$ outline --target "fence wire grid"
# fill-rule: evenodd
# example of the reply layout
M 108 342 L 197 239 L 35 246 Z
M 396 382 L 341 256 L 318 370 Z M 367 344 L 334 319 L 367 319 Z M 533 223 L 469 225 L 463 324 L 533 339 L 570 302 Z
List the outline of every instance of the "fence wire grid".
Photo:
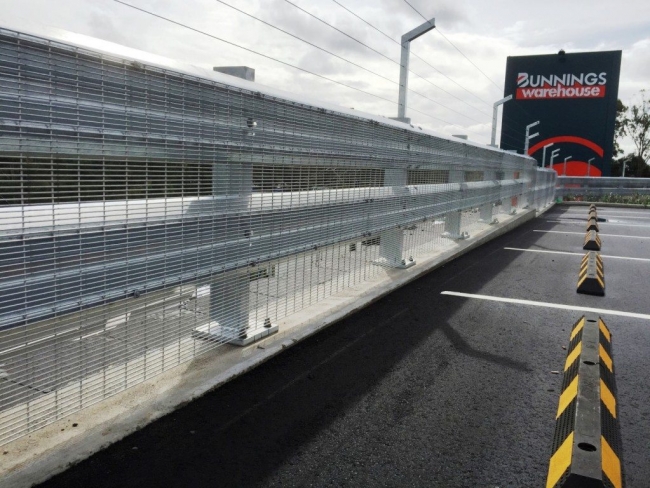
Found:
M 406 268 L 427 253 L 454 245 L 454 240 L 487 226 L 498 213 L 509 214 L 513 208 L 542 208 L 554 200 L 555 172 L 537 168 L 533 159 L 442 137 L 412 126 L 312 104 L 216 73 L 185 71 L 0 28 L 0 444 L 4 444 L 225 344 L 242 343 L 274 333 L 281 319 L 376 276 L 386 268 Z

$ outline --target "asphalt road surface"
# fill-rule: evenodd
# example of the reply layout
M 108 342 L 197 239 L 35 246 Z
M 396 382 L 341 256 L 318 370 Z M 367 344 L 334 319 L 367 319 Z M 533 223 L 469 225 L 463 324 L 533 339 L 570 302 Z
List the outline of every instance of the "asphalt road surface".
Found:
M 649 318 L 630 318 L 610 313 L 601 315 L 612 332 L 626 487 L 650 487 L 650 298 L 650 215 L 649 211 L 599 207 L 599 216 L 610 220 L 600 224 L 607 290 L 605 297 L 580 295 L 575 292 L 587 214 L 587 207 L 556 207 L 540 217 L 408 285 L 213 392 L 145 428 L 46 482 L 43 487 L 340 487 L 390 486 L 421 487 L 544 487 L 561 384 L 563 366 L 571 328 L 581 315 L 573 306 L 648 314 Z M 536 306 L 440 293 L 449 292 L 541 302 Z M 567 309 L 551 308 L 552 303 L 568 305 Z

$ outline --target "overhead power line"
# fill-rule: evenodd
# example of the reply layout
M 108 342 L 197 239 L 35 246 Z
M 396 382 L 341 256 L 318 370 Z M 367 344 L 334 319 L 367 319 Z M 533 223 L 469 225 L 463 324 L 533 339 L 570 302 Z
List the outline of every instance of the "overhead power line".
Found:
M 383 79 L 395 84 L 400 84 L 378 73 L 334 53 L 322 47 L 315 44 L 272 24 L 261 19 L 221 0 L 215 0 L 215 1 L 243 14 L 291 37 L 301 41 L 334 57 L 361 69 Z
M 327 22 L 315 15 L 298 6 L 289 0 L 283 0 L 287 3 L 293 6 L 313 18 L 333 29 L 354 41 L 380 55 L 386 59 L 399 66 L 401 66 L 401 64 L 347 33 Z M 437 101 L 409 87 L 408 91 L 418 95 L 459 115 L 479 123 L 483 123 L 482 122 L 472 117 L 468 116 Z M 479 111 L 485 115 L 489 116 L 491 115 L 480 110 L 461 99 L 443 89 L 423 76 L 422 76 L 410 69 L 408 71 L 414 75 L 453 97 L 472 108 Z
M 332 52 L 300 37 L 276 26 L 257 17 L 233 6 L 221 0 L 214 0 L 228 7 L 229 7 L 238 12 L 262 23 L 289 36 L 305 43 L 310 46 L 320 50 L 330 55 L 372 74 L 385 80 L 395 85 L 399 86 L 399 83 L 388 78 L 376 72 L 347 59 Z M 461 116 L 476 122 L 481 123 L 480 121 L 455 110 L 409 87 L 409 91 L 438 105 Z M 350 36 L 352 39 L 356 39 Z
M 450 81 L 483 103 L 492 108 L 492 104 L 482 99 L 434 66 L 429 63 L 425 59 L 411 50 L 410 54 L 419 59 L 425 64 Z M 336 4 L 384 36 L 399 46 L 401 43 L 397 41 L 388 34 L 384 32 L 353 11 L 336 0 L 331 0 Z M 437 85 L 433 85 L 441 90 L 451 96 L 459 100 L 474 109 L 489 116 L 490 114 L 483 111 L 473 106 L 445 90 Z
M 467 56 L 448 38 L 441 32 L 439 28 L 434 29 L 453 47 L 485 77 L 491 83 L 503 93 L 503 88 L 496 83 Z M 402 0 L 421 17 L 426 21 L 430 21 L 426 17 L 419 12 L 408 0 Z
M 466 55 L 448 38 L 438 29 L 436 29 L 439 34 L 470 63 L 489 81 L 498 89 L 503 93 L 503 87 L 499 85 L 494 81 Z
M 315 15 L 311 13 L 292 2 L 288 0 L 284 0 L 284 1 L 318 21 L 337 31 L 338 32 L 379 55 L 384 58 L 394 63 L 399 64 L 398 62 L 389 57 L 377 50 L 350 35 Z
M 345 87 L 388 102 L 397 106 L 397 102 L 336 80 L 278 59 L 232 42 L 166 17 L 133 5 L 120 0 L 114 0 L 115 2 L 159 19 L 184 28 L 219 41 L 284 65 Z M 433 119 L 475 134 L 480 135 L 463 127 L 427 113 L 412 108 L 412 110 Z
M 259 52 L 205 32 L 182 23 L 147 10 L 141 8 L 125 2 L 121 0 L 114 0 L 115 2 L 176 25 L 225 43 L 279 63 L 323 79 L 343 86 L 391 103 L 396 104 L 396 102 L 372 93 L 319 74 L 273 57 Z

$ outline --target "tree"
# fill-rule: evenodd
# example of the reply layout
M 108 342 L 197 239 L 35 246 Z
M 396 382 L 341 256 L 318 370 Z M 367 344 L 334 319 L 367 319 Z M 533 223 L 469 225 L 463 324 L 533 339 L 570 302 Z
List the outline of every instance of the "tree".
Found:
M 625 136 L 626 118 L 626 114 L 629 108 L 619 99 L 617 99 L 616 117 L 615 121 L 614 138 L 613 157 L 624 154 L 619 144 L 618 140 Z
M 624 131 L 632 140 L 636 147 L 636 155 L 645 162 L 650 158 L 650 101 L 645 99 L 645 90 L 641 90 L 641 103 L 638 105 L 633 105 L 628 109 L 629 114 L 626 118 Z

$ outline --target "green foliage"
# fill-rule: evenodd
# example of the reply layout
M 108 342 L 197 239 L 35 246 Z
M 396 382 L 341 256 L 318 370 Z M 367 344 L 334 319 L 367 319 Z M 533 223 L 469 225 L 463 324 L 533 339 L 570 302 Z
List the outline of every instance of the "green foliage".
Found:
M 563 197 L 563 201 L 579 201 L 601 203 L 609 203 L 632 204 L 637 205 L 650 206 L 650 195 L 646 194 L 620 195 L 612 193 L 602 195 L 589 194 L 573 195 L 568 195 Z
M 616 114 L 614 135 L 614 139 L 613 156 L 615 157 L 624 153 L 620 147 L 619 143 L 619 139 L 623 138 L 625 134 L 626 114 L 629 108 L 619 99 L 617 99 L 617 105 Z
M 638 105 L 632 105 L 629 109 L 629 113 L 626 124 L 625 129 L 626 134 L 631 137 L 637 149 L 636 155 L 645 161 L 650 157 L 650 101 L 645 99 L 645 90 L 641 90 L 641 103 Z
M 636 148 L 636 151 L 633 156 L 638 157 L 641 161 L 646 162 L 650 157 L 650 100 L 645 99 L 645 90 L 640 90 L 641 103 L 629 106 L 625 106 L 620 100 L 617 100 L 617 112 L 615 126 L 614 156 L 622 155 L 622 151 L 619 144 L 619 140 L 626 136 L 631 138 Z M 621 163 L 620 159 L 615 162 Z
M 622 176 L 623 162 L 627 165 L 625 176 L 630 177 L 646 178 L 650 177 L 650 167 L 640 156 L 633 154 L 628 155 L 617 160 L 612 161 L 611 168 L 611 176 Z

